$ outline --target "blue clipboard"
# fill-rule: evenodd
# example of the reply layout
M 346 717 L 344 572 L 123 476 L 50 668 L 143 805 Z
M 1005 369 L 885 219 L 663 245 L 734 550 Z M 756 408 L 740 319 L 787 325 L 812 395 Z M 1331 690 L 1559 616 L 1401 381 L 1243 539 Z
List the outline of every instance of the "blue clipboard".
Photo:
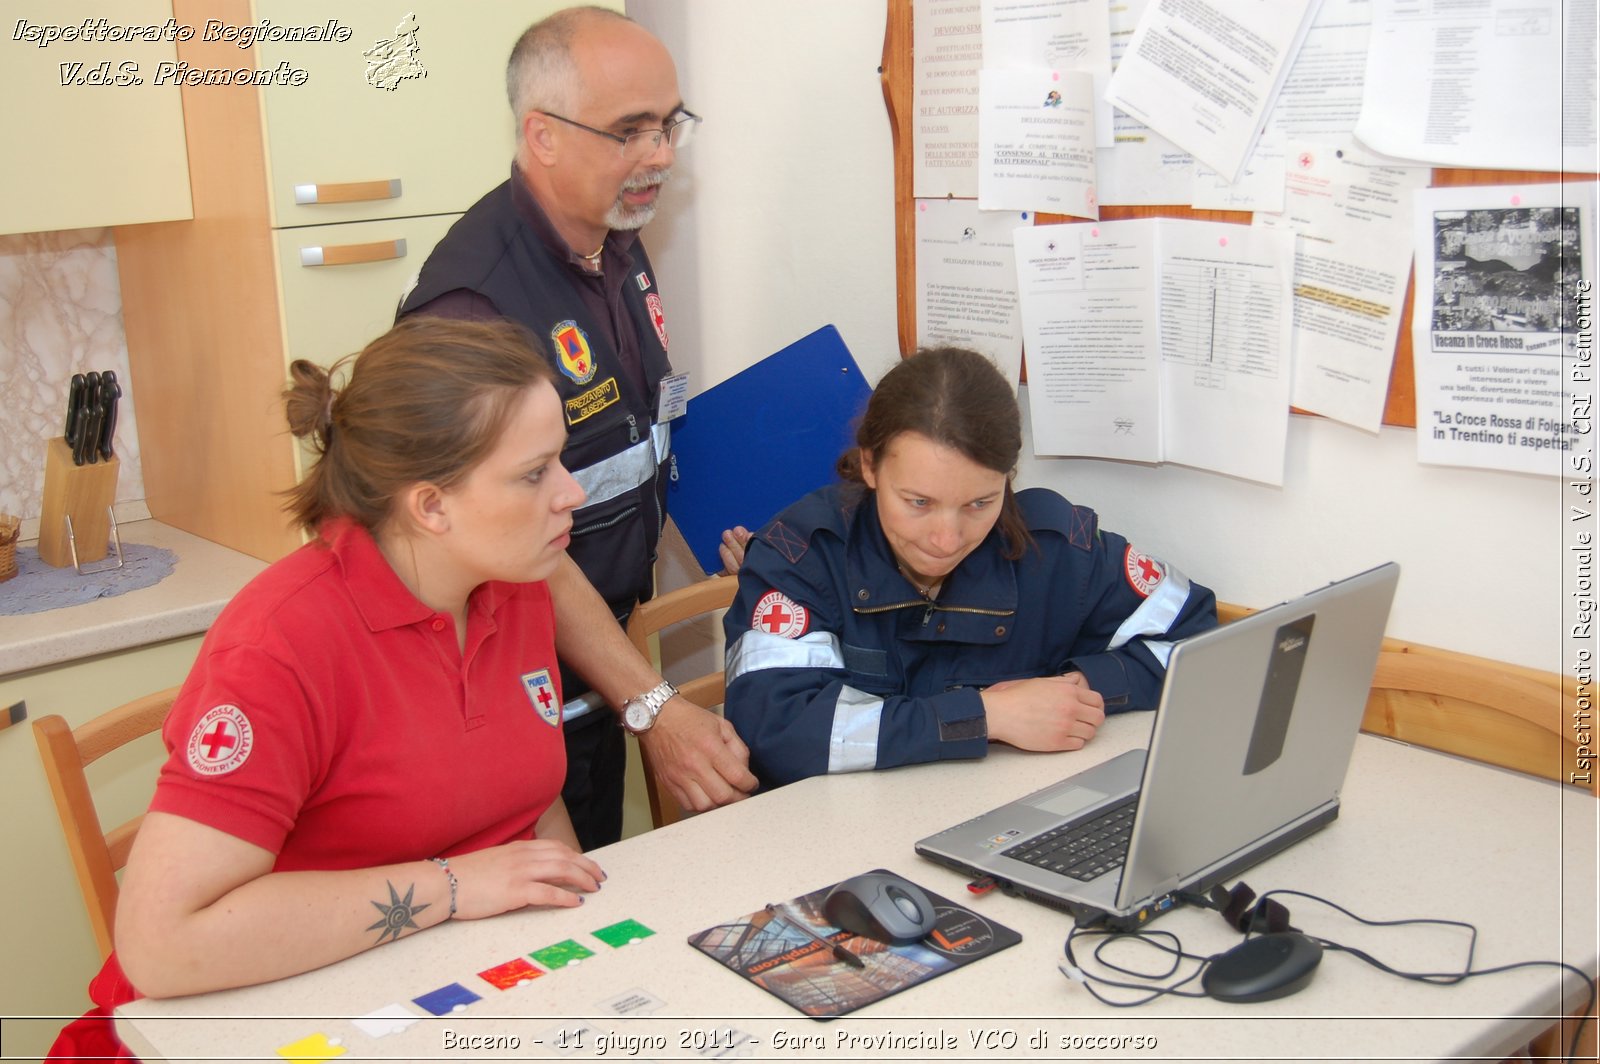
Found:
M 722 531 L 736 525 L 758 530 L 787 505 L 836 479 L 833 466 L 841 453 L 852 444 L 856 420 L 863 411 L 871 390 L 836 328 L 829 324 L 688 401 L 686 413 L 672 423 L 676 478 L 669 484 L 668 510 L 704 571 L 712 574 L 723 568 L 718 552 Z

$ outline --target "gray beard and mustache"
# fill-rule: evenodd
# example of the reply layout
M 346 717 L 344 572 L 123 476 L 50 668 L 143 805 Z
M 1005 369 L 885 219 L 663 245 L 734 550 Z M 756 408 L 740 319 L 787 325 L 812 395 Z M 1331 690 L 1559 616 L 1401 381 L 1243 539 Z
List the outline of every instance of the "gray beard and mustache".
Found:
M 655 214 L 658 201 L 642 206 L 630 206 L 620 196 L 607 213 L 605 220 L 611 230 L 637 230 L 649 223 Z M 643 172 L 629 179 L 623 186 L 623 192 L 638 191 L 664 184 L 671 176 L 670 167 Z

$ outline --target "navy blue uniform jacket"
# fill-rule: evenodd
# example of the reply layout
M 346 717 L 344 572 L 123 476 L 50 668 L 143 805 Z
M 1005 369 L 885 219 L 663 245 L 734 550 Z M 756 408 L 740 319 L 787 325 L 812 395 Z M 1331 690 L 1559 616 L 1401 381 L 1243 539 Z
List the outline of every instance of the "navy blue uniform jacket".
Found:
M 751 768 L 767 787 L 819 774 L 985 755 L 988 738 L 980 690 L 1001 681 L 1080 671 L 1105 700 L 1107 712 L 1153 708 L 1159 699 L 1171 642 L 1216 625 L 1214 593 L 1099 527 L 1095 512 L 1040 488 L 1016 496 L 1035 542 L 1018 561 L 1006 560 L 998 527 L 946 579 L 936 600 L 927 602 L 900 572 L 881 529 L 873 496 L 856 485 L 836 485 L 811 494 L 788 508 L 753 539 L 740 575 L 738 596 L 723 620 L 728 644 L 726 715 L 751 750 Z

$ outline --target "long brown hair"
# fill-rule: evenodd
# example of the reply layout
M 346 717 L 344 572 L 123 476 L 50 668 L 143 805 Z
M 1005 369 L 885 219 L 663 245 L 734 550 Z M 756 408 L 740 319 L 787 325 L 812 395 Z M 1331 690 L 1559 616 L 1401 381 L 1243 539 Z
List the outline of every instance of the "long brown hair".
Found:
M 1033 541 L 1014 495 L 1012 481 L 1022 442 L 1020 413 L 1010 385 L 990 359 L 976 352 L 956 347 L 923 348 L 888 371 L 873 391 L 856 433 L 856 446 L 840 456 L 836 468 L 841 479 L 864 486 L 862 452 L 881 457 L 896 436 L 911 431 L 958 452 L 980 466 L 1007 476 L 998 525 L 1005 542 L 1004 556 L 1012 561 L 1020 558 Z
M 357 354 L 344 358 L 330 369 L 299 359 L 290 366 L 291 386 L 283 393 L 290 430 L 321 455 L 300 483 L 288 492 L 285 508 L 300 526 L 312 531 L 329 516 L 347 516 L 373 531 L 389 518 L 393 501 L 407 486 L 424 481 L 447 489 L 461 479 L 494 447 L 518 398 L 533 384 L 554 382 L 554 373 L 525 328 L 504 320 L 475 322 L 420 316 L 404 319 Z M 349 380 L 335 389 L 334 378 L 348 369 Z

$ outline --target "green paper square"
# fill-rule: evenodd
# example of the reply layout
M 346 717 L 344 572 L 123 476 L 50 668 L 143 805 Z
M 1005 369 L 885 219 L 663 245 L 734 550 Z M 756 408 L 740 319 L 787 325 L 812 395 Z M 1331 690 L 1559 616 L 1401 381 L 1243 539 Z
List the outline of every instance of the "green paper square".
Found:
M 593 951 L 573 940 L 568 939 L 532 952 L 529 956 L 552 971 L 595 955 Z
M 614 948 L 621 948 L 653 935 L 653 930 L 635 920 L 629 919 L 591 932 L 594 937 Z

